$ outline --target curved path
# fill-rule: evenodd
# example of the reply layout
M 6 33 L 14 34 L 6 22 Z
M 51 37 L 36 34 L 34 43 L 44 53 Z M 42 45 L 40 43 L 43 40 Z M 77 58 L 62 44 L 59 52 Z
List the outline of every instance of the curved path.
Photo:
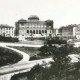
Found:
M 20 61 L 19 62 L 19 63 L 22 62 L 28 61 L 30 57 L 29 55 L 24 52 L 21 51 L 13 48 L 7 47 L 8 46 L 18 46 L 22 47 L 20 46 L 31 47 L 40 47 L 44 45 L 32 45 L 30 44 L 31 45 L 27 44 L 14 43 L 0 43 L 1 46 L 6 48 L 11 49 L 23 55 L 23 59 Z M 80 55 L 76 54 L 72 54 L 68 56 L 71 57 L 71 61 L 72 63 L 77 62 L 79 61 Z
M 18 63 L 22 63 L 28 61 L 29 61 L 30 56 L 26 53 L 16 49 L 9 47 L 8 48 L 6 44 L 0 44 L 0 46 L 14 51 L 22 55 L 23 57 L 19 62 L 18 60 L 17 65 Z
M 10 71 L 9 72 L 13 70 L 13 71 L 20 70 L 21 68 L 21 70 L 25 68 L 26 69 L 32 67 L 34 67 L 32 66 L 39 63 L 40 65 L 43 61 L 45 64 L 44 60 L 41 59 L 40 61 L 38 60 L 32 61 L 28 61 L 30 56 L 27 54 L 23 52 L 13 48 L 7 47 L 7 46 L 10 46 L 11 44 L 10 42 L 9 45 L 8 44 L 7 42 L 7 44 L 3 43 L 0 43 L 0 46 L 13 50 L 23 55 L 23 59 L 17 63 L 13 64 L 14 65 L 5 66 L 0 69 L 0 74 L 2 71 L 3 75 L 6 71 Z M 4 75 L 1 77 L 0 75 L 0 80 L 9 80 L 11 76 L 12 75 Z M 26 45 L 28 44 L 25 45 L 24 46 L 30 47 L 42 47 L 39 45 Z M 80 55 L 76 56 L 78 55 L 74 56 L 76 55 L 68 55 L 73 58 L 72 59 L 74 58 L 74 61 L 72 62 L 75 62 L 75 58 L 76 58 Z M 46 59 L 46 61 L 52 61 L 51 58 L 50 59 Z M 20 44 L 19 45 L 20 47 L 22 45 L 23 46 L 22 44 Z M 14 46 L 13 43 L 14 44 L 13 42 L 12 44 L 12 46 Z M 16 45 L 15 43 L 15 46 L 18 45 L 17 43 Z M 78 61 L 77 59 L 76 62 Z M 18 64 L 19 63 L 21 64 Z M 14 73 L 15 75 L 15 72 Z
M 9 47 L 6 46 L 5 48 L 7 48 L 11 50 L 15 51 L 23 56 L 23 58 L 17 63 L 23 63 L 21 62 L 29 61 L 30 56 L 26 53 L 16 49 Z
M 20 46 L 31 47 L 40 47 L 44 45 L 32 45 L 26 44 L 14 43 L 8 43 L 0 42 L 0 46 L 6 48 L 10 49 L 19 53 L 23 55 L 23 59 L 18 62 L 19 63 L 26 62 L 24 61 L 29 61 L 30 56 L 26 53 L 22 51 L 18 50 L 14 48 L 8 47 L 9 46 L 18 46 L 22 47 Z
M 32 44 L 28 44 L 16 43 L 8 43 L 0 42 L 0 45 L 6 46 L 4 45 L 9 46 L 18 46 L 23 47 L 21 46 L 28 47 L 40 47 L 44 45 L 38 45 Z

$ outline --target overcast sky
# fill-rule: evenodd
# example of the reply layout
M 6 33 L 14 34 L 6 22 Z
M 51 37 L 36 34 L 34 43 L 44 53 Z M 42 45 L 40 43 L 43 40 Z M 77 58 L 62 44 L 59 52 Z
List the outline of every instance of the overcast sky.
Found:
M 80 24 L 80 0 L 0 0 L 0 24 L 7 24 L 13 26 L 14 26 L 15 22 L 22 18 L 26 19 L 31 15 L 36 15 L 41 19 L 39 20 L 43 20 L 43 21 L 48 19 L 52 19 L 54 22 L 54 27 L 56 28 L 60 28 L 58 27 L 65 25 L 63 26 L 70 24 Z

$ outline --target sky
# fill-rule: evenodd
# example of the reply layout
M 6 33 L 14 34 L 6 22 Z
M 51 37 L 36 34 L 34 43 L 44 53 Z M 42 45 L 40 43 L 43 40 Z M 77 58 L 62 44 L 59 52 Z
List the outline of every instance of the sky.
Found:
M 0 0 L 0 24 L 7 24 L 11 26 L 15 26 L 15 21 L 16 23 L 19 19 L 23 19 L 22 18 L 27 20 L 30 15 L 37 15 L 40 19 L 40 20 L 44 21 L 50 19 L 54 21 L 54 28 L 58 28 L 62 26 L 65 26 L 71 24 L 80 24 L 80 0 Z

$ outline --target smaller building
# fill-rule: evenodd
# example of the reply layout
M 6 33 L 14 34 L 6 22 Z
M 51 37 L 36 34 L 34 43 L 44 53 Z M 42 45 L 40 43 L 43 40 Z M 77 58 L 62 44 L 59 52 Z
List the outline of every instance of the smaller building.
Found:
M 62 38 L 67 39 L 72 39 L 76 38 L 76 29 L 77 25 L 75 24 L 72 25 L 64 26 L 58 29 L 58 31 Z
M 80 23 L 75 29 L 75 34 L 77 39 L 80 39 Z
M 0 27 L 0 34 L 1 36 L 10 37 L 14 37 L 14 27 L 7 25 L 5 25 L 1 24 Z

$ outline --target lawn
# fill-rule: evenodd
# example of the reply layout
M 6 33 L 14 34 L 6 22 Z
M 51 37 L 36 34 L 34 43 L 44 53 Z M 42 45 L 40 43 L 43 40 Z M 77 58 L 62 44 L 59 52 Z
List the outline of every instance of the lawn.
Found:
M 13 48 L 17 49 L 26 53 L 29 55 L 30 55 L 30 57 L 35 55 L 39 53 L 39 49 L 38 51 L 39 48 L 35 47 L 25 47 L 13 46 Z
M 0 47 L 0 66 L 2 66 L 12 64 L 17 62 L 19 61 L 24 57 L 20 54 L 19 54 L 16 52 L 6 48 Z
M 20 41 L 16 43 L 25 44 L 38 45 L 43 45 L 45 41 L 43 40 L 35 40 L 29 41 L 31 40 L 28 40 L 24 41 Z

